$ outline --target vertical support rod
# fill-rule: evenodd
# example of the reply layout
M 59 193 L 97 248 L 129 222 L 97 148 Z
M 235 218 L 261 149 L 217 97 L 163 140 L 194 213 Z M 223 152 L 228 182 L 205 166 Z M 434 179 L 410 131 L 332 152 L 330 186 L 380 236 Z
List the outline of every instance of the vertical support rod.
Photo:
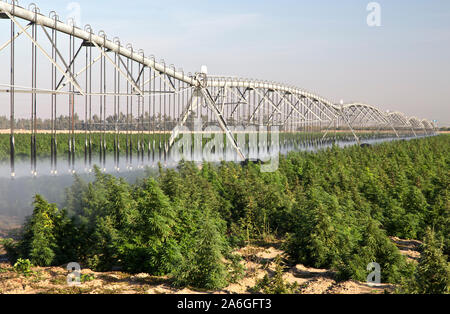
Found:
M 36 98 L 37 96 L 36 92 L 37 82 L 36 83 L 37 77 L 37 50 L 36 45 L 32 42 L 32 69 L 31 73 L 32 77 L 32 86 L 31 109 L 31 170 L 32 176 L 36 176 L 37 172 L 36 171 L 36 133 L 37 129 L 36 124 L 37 121 L 36 116 L 36 106 L 37 102 Z M 36 23 L 33 23 L 32 28 L 32 37 L 35 42 L 37 41 L 37 27 Z
M 85 133 L 84 154 L 84 160 L 85 172 L 88 172 L 88 120 L 88 97 L 89 97 L 86 93 L 85 98 L 85 116 L 84 125 Z M 88 71 L 86 71 L 85 74 L 85 88 L 87 94 L 89 89 L 88 82 Z M 89 47 L 85 46 L 85 62 L 86 68 L 88 65 L 88 48 Z
M 14 89 L 15 81 L 15 24 L 11 19 L 11 35 L 10 58 L 10 83 L 11 87 L 10 98 L 10 164 L 11 178 L 15 178 L 15 139 L 14 135 L 15 121 L 15 87 Z M 15 8 L 15 1 L 13 1 L 13 15 Z

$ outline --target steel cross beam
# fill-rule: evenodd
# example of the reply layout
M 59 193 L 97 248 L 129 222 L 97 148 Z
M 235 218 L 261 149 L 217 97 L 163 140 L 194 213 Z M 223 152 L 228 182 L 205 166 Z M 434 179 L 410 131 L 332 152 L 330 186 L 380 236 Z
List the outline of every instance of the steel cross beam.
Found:
M 245 95 L 249 90 L 247 89 L 246 88 L 243 95 L 239 89 L 238 87 L 237 91 L 238 89 L 240 96 L 231 89 L 227 87 L 227 91 L 228 90 L 232 93 L 240 98 L 240 99 L 237 104 L 235 108 L 232 110 L 231 115 L 233 116 L 236 111 L 240 106 L 244 104 L 248 104 L 248 102 Z
M 353 125 L 354 122 L 360 117 L 362 113 L 364 113 L 364 115 L 361 119 L 362 122 L 368 115 L 376 122 L 380 123 L 384 123 L 385 125 L 389 125 L 393 130 L 397 137 L 399 139 L 399 135 L 397 131 L 388 118 L 384 115 L 378 110 L 370 106 L 360 105 L 350 105 L 344 108 L 360 108 L 360 113 L 355 117 L 351 123 Z M 382 125 L 381 125 L 378 130 L 382 127 L 384 126 Z
M 406 128 L 410 128 L 411 126 L 404 117 L 403 117 L 397 113 L 392 113 L 388 115 L 390 119 L 394 119 L 399 125 L 399 127 Z M 417 136 L 413 128 L 411 128 L 412 132 L 415 137 L 417 137 Z
M 191 96 L 185 109 L 181 115 L 181 118 L 179 122 L 172 132 L 172 134 L 169 140 L 169 147 L 172 147 L 180 132 L 180 129 L 183 127 L 187 120 L 189 116 L 193 111 L 197 109 L 203 96 L 198 88 L 195 88 Z
M 147 66 L 152 68 L 157 71 L 161 71 L 172 77 L 194 86 L 199 86 L 200 84 L 195 78 L 187 76 L 183 73 L 167 68 L 162 64 L 158 63 L 153 60 L 146 58 L 141 59 L 133 56 L 133 52 L 127 49 L 120 49 L 120 46 L 108 40 L 104 41 L 102 37 L 92 34 L 78 28 L 74 28 L 59 21 L 55 22 L 55 20 L 47 17 L 40 14 L 36 14 L 19 6 L 0 1 L 0 10 L 10 16 L 13 11 L 14 16 L 30 21 L 34 21 L 38 24 L 55 29 L 62 33 L 71 34 L 80 39 L 95 42 L 100 45 L 104 45 L 106 49 L 108 49 L 114 52 L 119 52 L 120 55 L 130 58 L 137 62 L 143 63 Z
M 254 119 L 255 115 L 258 113 L 260 108 L 269 92 L 269 90 L 266 90 L 266 92 L 263 97 L 259 102 L 258 106 L 257 106 L 252 114 L 249 118 L 248 123 L 251 123 Z M 255 89 L 255 93 L 256 95 L 256 91 Z M 260 96 L 260 97 L 262 96 L 258 93 Z
M 172 132 L 172 134 L 169 140 L 169 147 L 172 147 L 180 133 L 180 129 L 184 126 L 189 116 L 199 105 L 201 99 L 205 100 L 209 108 L 215 115 L 218 121 L 220 126 L 225 133 L 228 139 L 230 140 L 233 147 L 237 152 L 239 156 L 242 160 L 245 160 L 245 157 L 235 138 L 233 134 L 229 128 L 227 123 L 223 117 L 223 113 L 219 109 L 213 99 L 207 88 L 196 88 L 183 114 L 182 113 L 182 118 L 178 124 Z
M 269 126 L 273 125 L 273 119 L 276 111 L 278 110 L 280 112 L 281 112 L 280 109 L 281 105 L 283 102 L 283 100 L 284 102 L 283 97 L 276 106 L 276 108 L 277 110 L 274 109 L 270 115 L 269 115 L 268 119 L 267 123 L 268 121 Z
M 292 115 L 296 110 L 296 108 L 295 108 L 299 103 L 299 102 L 298 100 L 295 106 L 292 106 L 291 112 L 288 114 L 284 122 L 285 125 L 289 119 L 290 119 Z M 298 110 L 297 112 L 299 113 Z
M 3 12 L 13 21 L 15 25 L 19 27 L 22 31 L 32 42 L 44 55 L 61 73 L 63 75 L 66 77 L 79 92 L 80 94 L 84 96 L 85 94 L 83 90 L 81 88 L 72 77 L 67 75 L 67 74 L 43 48 L 39 43 L 33 39 L 33 38 L 25 29 L 9 12 L 5 11 Z
M 353 126 L 356 121 L 360 121 L 362 127 L 365 122 L 364 118 L 365 120 L 367 117 L 369 121 L 371 120 L 376 122 L 379 123 L 380 121 L 379 117 L 378 117 L 373 113 L 372 109 L 367 107 L 361 106 L 350 107 L 353 111 L 355 114 L 357 109 L 360 112 L 353 118 L 354 119 L 350 122 Z
M 75 79 L 85 72 L 86 71 L 96 63 L 102 58 L 102 57 L 101 53 L 97 58 L 93 59 L 93 61 L 88 65 L 84 67 L 84 68 L 74 75 L 74 77 Z M 66 80 L 64 80 L 59 86 L 56 90 L 58 91 L 65 87 L 67 85 L 68 81 Z
M 207 103 L 210 108 L 215 114 L 220 126 L 224 132 L 225 132 L 233 147 L 234 148 L 241 159 L 244 160 L 246 159 L 233 134 L 229 128 L 227 123 L 219 109 L 217 107 L 209 92 L 206 88 L 202 88 L 201 91 Z
M 419 126 L 416 126 L 420 123 L 418 123 L 418 119 L 414 117 L 413 117 L 408 120 L 410 121 L 408 121 L 411 126 L 411 127 L 413 131 L 416 136 L 417 137 L 418 137 L 416 132 L 415 131 L 415 127 L 420 128 L 420 124 Z
M 366 122 L 364 120 L 369 114 L 370 116 L 370 117 L 376 121 L 380 121 L 374 117 L 369 108 L 364 107 L 360 106 L 353 106 L 355 107 L 351 107 L 348 109 L 352 110 L 352 114 L 356 116 L 354 118 L 351 122 L 349 119 L 350 124 L 353 126 L 354 126 L 356 121 L 358 121 L 358 120 L 362 113 L 363 114 L 365 115 L 359 120 L 360 125 L 358 126 L 363 127 L 364 127 Z M 357 114 L 357 115 L 354 114 L 358 113 Z M 358 112 L 359 110 L 359 114 Z
M 369 115 L 369 111 L 368 108 L 366 108 L 362 107 L 361 109 L 360 107 L 359 113 L 352 119 L 351 124 L 353 125 L 356 120 L 360 118 L 362 114 L 364 114 L 362 118 L 361 117 L 361 121 Z M 352 109 L 353 111 L 353 108 L 357 108 L 356 107 L 352 107 Z
M 320 102 L 329 113 L 333 116 L 328 119 L 332 120 L 337 119 L 339 116 L 338 110 L 334 107 L 328 105 L 327 103 L 323 102 L 323 100 L 319 100 Z
M 342 109 L 341 107 L 341 115 L 343 119 L 347 124 L 351 131 L 354 137 L 359 145 L 361 144 L 360 141 L 359 137 L 356 134 L 349 120 L 348 121 L 348 116 L 346 114 L 343 107 Z
M 408 120 L 403 114 L 387 115 L 375 107 L 359 103 L 340 107 L 320 96 L 286 84 L 233 77 L 211 77 L 187 74 L 171 66 L 167 67 L 164 61 L 156 63 L 154 58 L 146 58 L 143 52 L 136 53 L 131 46 L 122 47 L 118 39 L 108 40 L 105 33 L 94 36 L 91 27 L 82 29 L 59 22 L 56 14 L 51 18 L 44 17 L 35 7 L 34 12 L 0 1 L 0 18 L 9 18 L 11 22 L 11 35 L 9 40 L 0 47 L 0 52 L 11 45 L 11 70 L 10 85 L 0 91 L 10 93 L 11 128 L 11 136 L 14 136 L 14 93 L 32 93 L 32 119 L 36 120 L 36 94 L 52 94 L 52 113 L 56 118 L 56 95 L 70 95 L 69 103 L 72 135 L 74 130 L 75 95 L 85 95 L 85 123 L 87 123 L 87 103 L 91 107 L 91 96 L 100 96 L 100 123 L 92 123 L 92 108 L 90 108 L 89 127 L 101 124 L 102 137 L 106 132 L 106 111 L 108 101 L 114 96 L 114 132 L 120 132 L 120 97 L 127 97 L 127 114 L 126 118 L 127 142 L 129 135 L 137 129 L 139 162 L 143 162 L 144 147 L 141 141 L 148 120 L 148 134 L 159 134 L 160 159 L 161 157 L 161 141 L 165 147 L 164 158 L 168 152 L 166 134 L 171 129 L 170 145 L 172 146 L 180 132 L 180 128 L 194 112 L 210 123 L 218 124 L 221 128 L 220 134 L 225 134 L 241 158 L 245 157 L 233 135 L 231 125 L 246 124 L 246 120 L 268 126 L 281 123 L 287 132 L 295 129 L 302 130 L 308 143 L 317 143 L 320 137 L 312 134 L 327 127 L 322 139 L 326 137 L 334 122 L 336 130 L 341 126 L 348 125 L 359 144 L 359 130 L 388 130 L 389 125 L 399 138 L 396 128 L 403 128 L 410 136 L 409 127 L 416 137 L 421 134 L 430 135 L 435 127 L 427 121 L 414 118 Z M 33 72 L 32 87 L 20 87 L 15 85 L 14 74 L 14 48 L 15 40 L 24 34 L 32 41 L 32 58 Z M 52 88 L 48 90 L 36 88 L 36 51 L 38 47 L 52 63 Z M 92 73 L 95 63 L 101 60 L 100 93 L 92 93 Z M 68 60 L 63 58 L 61 52 L 65 51 L 56 39 L 59 33 L 70 36 L 70 55 Z M 51 44 L 51 55 L 44 50 L 37 38 L 39 24 Z M 106 83 L 110 67 L 114 72 L 114 92 L 107 92 Z M 81 67 L 78 54 L 86 47 L 86 62 L 80 72 L 76 73 L 75 62 Z M 86 73 L 86 90 L 82 91 L 80 83 L 84 83 L 81 73 Z M 93 62 L 92 49 L 100 50 L 100 54 Z M 121 82 L 125 82 L 127 89 L 125 94 L 120 87 Z M 77 52 L 75 43 L 79 40 L 83 41 Z M 137 119 L 133 108 L 137 96 Z M 52 115 L 52 133 L 56 130 Z M 32 126 L 34 135 L 37 130 L 35 122 Z M 30 24 L 20 26 L 21 19 Z M 129 111 L 129 100 L 131 100 L 131 115 Z M 158 80 L 160 90 L 155 90 Z M 138 67 L 137 75 L 134 67 L 137 63 Z M 59 82 L 59 71 L 63 75 Z M 69 91 L 63 91 L 68 84 Z M 151 148 L 149 142 L 149 162 Z M 145 77 L 148 68 L 149 78 Z M 19 26 L 19 33 L 15 30 Z
M 316 105 L 312 99 L 306 96 L 305 97 L 304 99 L 307 99 L 310 104 L 310 106 L 306 104 L 303 100 L 296 95 L 294 93 L 294 96 L 307 110 L 304 115 L 307 115 L 310 111 L 319 121 L 323 121 L 322 120 L 312 109 L 314 107 L 316 107 Z M 309 121 L 307 118 L 305 121 Z
M 64 58 L 50 36 L 46 30 L 44 26 L 41 25 L 41 27 L 56 53 L 63 63 L 66 68 L 65 74 L 69 74 L 72 79 L 76 84 L 79 88 L 79 85 L 76 79 L 73 75 L 73 74 L 70 70 L 77 56 L 81 50 L 82 46 L 82 44 L 80 47 L 77 52 L 70 61 L 69 65 L 66 63 Z M 64 77 L 62 77 L 60 83 L 63 81 Z
M 386 117 L 385 116 L 386 123 L 392 128 L 395 133 L 398 139 L 399 137 L 400 139 L 400 137 L 396 129 L 395 128 L 393 123 Z
M 222 98 L 221 105 L 221 112 L 224 113 L 225 107 L 225 103 L 227 96 L 225 93 L 226 89 L 226 87 L 224 88 L 219 88 L 219 91 L 216 100 L 216 102 L 219 101 L 219 98 Z
M 172 81 L 170 81 L 170 77 L 167 73 L 159 71 L 154 71 L 154 72 L 156 75 L 152 78 L 149 79 L 144 82 L 144 86 L 151 83 L 154 79 L 155 80 L 157 76 L 158 78 L 159 76 L 160 80 L 164 81 L 166 85 L 167 85 L 175 92 L 177 91 Z M 169 79 L 170 83 L 167 82 L 163 76 L 163 74 Z M 124 64 L 119 55 L 119 59 L 124 66 L 126 68 L 125 64 Z
M 23 32 L 22 30 L 16 34 L 13 38 L 11 38 L 1 46 L 0 47 L 0 52 L 7 47 L 14 41 L 22 34 L 23 34 Z M 25 31 L 29 29 L 29 28 L 34 24 L 30 22 L 25 28 Z
M 143 98 L 144 94 L 141 89 L 137 86 L 137 82 L 133 81 L 135 80 L 130 79 L 130 76 L 126 75 L 121 68 L 117 66 L 117 65 L 108 54 L 105 53 L 104 49 L 100 48 L 100 47 L 97 43 L 93 42 L 92 42 L 96 48 L 98 48 L 103 57 L 105 57 L 115 68 L 133 87 Z
M 301 102 L 297 99 L 296 105 L 293 105 L 293 104 L 290 100 L 285 97 L 285 95 L 281 95 L 278 91 L 275 92 L 283 99 L 284 99 L 287 104 L 296 112 L 306 120 L 306 117 L 297 109 L 297 105 Z M 291 116 L 292 112 L 291 114 L 288 116 Z
M 335 120 L 330 121 L 329 125 L 328 125 L 324 134 L 322 138 L 322 142 L 325 139 L 329 132 L 331 127 L 334 124 L 332 123 L 336 123 L 337 119 Z
M 316 102 L 323 105 L 323 106 L 327 108 L 329 107 L 320 100 L 319 99 L 315 99 L 315 101 L 313 101 L 315 105 L 319 110 L 321 113 L 325 115 L 328 119 L 329 120 L 333 120 L 320 106 L 315 103 Z M 338 117 L 334 114 L 333 114 L 335 118 Z M 330 112 L 332 111 L 329 108 Z
M 221 112 L 223 113 L 225 101 L 224 98 L 225 98 L 222 94 L 224 90 L 223 88 L 219 88 L 219 89 L 216 96 L 214 98 L 214 102 L 216 102 L 216 104 L 221 96 L 223 100 L 222 101 Z
M 382 123 L 388 123 L 388 121 L 385 116 L 385 115 L 380 112 L 380 111 L 370 107 L 367 107 L 367 109 L 371 117 L 376 121 Z
M 257 89 L 256 89 L 253 91 L 261 97 L 262 95 L 263 97 L 263 98 L 261 102 L 264 102 L 266 99 L 272 107 L 277 111 L 280 113 L 282 113 L 278 108 L 276 104 L 268 97 L 267 98 L 268 94 L 272 91 L 269 89 L 267 89 L 266 93 L 264 96 L 257 91 Z M 256 110 L 255 110 L 256 112 L 252 115 L 252 119 L 250 120 L 253 120 L 254 115 L 259 112 L 261 103 L 260 104 Z

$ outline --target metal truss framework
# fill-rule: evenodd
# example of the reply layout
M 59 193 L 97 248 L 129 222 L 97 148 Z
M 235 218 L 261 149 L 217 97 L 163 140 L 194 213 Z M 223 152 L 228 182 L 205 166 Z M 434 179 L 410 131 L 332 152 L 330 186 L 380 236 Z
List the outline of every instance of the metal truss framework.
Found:
M 114 162 L 117 169 L 121 153 L 120 134 L 126 134 L 125 151 L 127 165 L 131 167 L 134 157 L 142 167 L 146 154 L 149 161 L 166 159 L 171 147 L 186 127 L 192 128 L 195 119 L 202 121 L 202 127 L 215 126 L 224 134 L 240 159 L 246 160 L 245 151 L 239 144 L 234 133 L 236 127 L 257 131 L 264 127 L 271 129 L 276 128 L 284 133 L 297 135 L 296 141 L 308 145 L 318 145 L 329 142 L 339 132 L 348 132 L 356 142 L 361 143 L 361 134 L 387 135 L 398 138 L 410 136 L 431 135 L 435 133 L 435 125 L 430 121 L 407 117 L 399 112 L 384 112 L 373 106 L 360 103 L 337 105 L 322 97 L 295 87 L 272 82 L 230 77 L 209 76 L 205 73 L 191 74 L 166 65 L 164 61 L 157 62 L 154 57 L 146 57 L 142 50 L 135 51 L 130 44 L 123 46 L 118 38 L 108 39 L 106 33 L 101 31 L 96 35 L 88 24 L 84 29 L 61 22 L 55 12 L 51 12 L 48 17 L 41 14 L 37 6 L 33 4 L 27 9 L 20 7 L 16 0 L 11 3 L 0 1 L 0 19 L 10 22 L 10 39 L 0 47 L 0 53 L 10 55 L 10 83 L 0 85 L 0 93 L 10 93 L 10 154 L 12 177 L 15 172 L 15 124 L 16 94 L 29 94 L 31 106 L 31 171 L 36 176 L 36 146 L 38 103 L 49 103 L 52 123 L 51 128 L 51 165 L 53 174 L 57 173 L 57 134 L 61 127 L 56 121 L 62 105 L 68 111 L 70 122 L 66 127 L 69 135 L 67 160 L 70 169 L 74 170 L 76 155 L 76 115 L 81 112 L 85 141 L 83 149 L 86 169 L 91 168 L 93 156 L 93 132 L 100 133 L 99 163 L 104 165 L 107 152 L 106 135 L 114 133 Z M 16 82 L 16 68 L 23 62 L 16 58 L 15 44 L 24 36 L 29 43 L 31 50 L 30 86 L 19 86 Z M 132 155 L 137 149 L 137 156 Z

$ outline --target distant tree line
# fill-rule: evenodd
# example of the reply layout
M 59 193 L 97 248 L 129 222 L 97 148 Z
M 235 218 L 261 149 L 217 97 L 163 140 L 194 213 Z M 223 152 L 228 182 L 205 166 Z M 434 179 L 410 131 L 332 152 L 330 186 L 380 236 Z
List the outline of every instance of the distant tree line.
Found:
M 171 130 L 177 125 L 177 120 L 171 117 L 165 115 L 149 116 L 148 111 L 140 117 L 129 115 L 127 120 L 127 115 L 122 113 L 118 115 L 108 115 L 105 120 L 100 118 L 101 117 L 95 113 L 90 121 L 88 117 L 87 122 L 75 113 L 73 121 L 75 130 L 80 130 L 103 131 L 101 130 L 113 131 L 116 127 L 121 130 L 128 130 L 132 131 L 141 130 Z M 55 119 L 55 130 L 68 130 L 72 129 L 72 122 L 69 116 L 61 115 Z M 38 130 L 52 130 L 52 119 L 47 119 L 37 118 L 36 125 Z M 20 118 L 16 120 L 14 126 L 16 129 L 31 130 L 31 119 Z M 0 116 L 0 129 L 10 129 L 10 119 L 4 116 Z
M 127 114 L 121 113 L 118 115 L 108 115 L 105 120 L 95 113 L 90 120 L 82 118 L 76 113 L 74 114 L 73 125 L 75 130 L 82 131 L 86 130 L 97 131 L 113 131 L 116 129 L 124 131 L 128 130 L 133 131 L 141 130 L 146 131 L 150 130 L 155 131 L 171 131 L 177 126 L 180 117 L 174 117 L 160 113 L 156 115 L 150 115 L 147 111 L 143 115 L 139 116 L 129 114 L 127 120 Z M 72 130 L 72 121 L 69 116 L 59 115 L 55 120 L 55 130 Z M 32 124 L 30 118 L 15 119 L 14 128 L 25 130 L 30 130 Z M 52 120 L 48 119 L 36 118 L 36 126 L 38 130 L 52 130 Z M 185 123 L 186 128 L 194 131 L 194 121 L 197 116 L 196 112 L 189 116 Z M 4 116 L 0 116 L 0 129 L 10 129 L 10 119 Z M 203 123 L 203 127 L 208 123 L 209 119 L 207 115 L 201 115 L 201 119 Z M 236 122 L 232 116 L 226 120 L 231 126 Z

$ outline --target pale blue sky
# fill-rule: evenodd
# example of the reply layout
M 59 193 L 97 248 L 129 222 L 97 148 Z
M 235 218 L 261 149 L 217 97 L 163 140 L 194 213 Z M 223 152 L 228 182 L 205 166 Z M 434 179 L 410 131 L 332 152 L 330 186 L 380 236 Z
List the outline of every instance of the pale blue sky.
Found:
M 147 55 L 155 55 L 158 60 L 163 58 L 168 65 L 172 63 L 188 72 L 197 72 L 202 64 L 207 64 L 211 74 L 223 74 L 286 82 L 317 93 L 333 101 L 361 101 L 386 109 L 399 110 L 410 116 L 439 120 L 441 125 L 450 123 L 450 0 L 380 0 L 382 27 L 368 27 L 366 6 L 371 1 L 363 0 L 269 0 L 192 0 L 188 1 L 174 0 L 93 1 L 79 0 L 82 24 L 90 23 L 96 32 L 103 28 L 110 39 L 118 35 L 124 44 L 131 42 L 136 49 L 143 48 Z M 71 1 L 35 0 L 45 14 L 54 9 L 64 18 L 69 14 L 67 6 Z

